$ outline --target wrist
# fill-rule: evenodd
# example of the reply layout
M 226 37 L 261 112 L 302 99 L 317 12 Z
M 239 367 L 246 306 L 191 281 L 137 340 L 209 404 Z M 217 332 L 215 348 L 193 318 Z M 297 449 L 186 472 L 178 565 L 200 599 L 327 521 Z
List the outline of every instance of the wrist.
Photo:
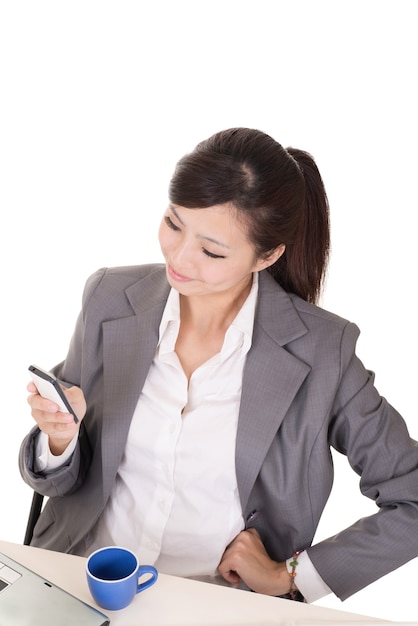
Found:
M 287 567 L 286 562 L 276 562 L 276 570 L 274 578 L 272 578 L 272 583 L 271 590 L 269 594 L 277 597 L 289 595 L 292 581 L 289 571 Z
M 297 567 L 299 564 L 298 558 L 302 551 L 294 551 L 292 558 L 289 563 L 289 567 L 292 569 L 288 572 L 290 577 L 290 586 L 289 595 L 291 600 L 297 600 L 299 592 L 296 582 L 297 571 Z
M 49 436 L 48 443 L 50 452 L 53 456 L 57 457 L 62 455 L 65 451 L 71 442 L 73 438 L 63 440 L 61 439 L 55 439 Z

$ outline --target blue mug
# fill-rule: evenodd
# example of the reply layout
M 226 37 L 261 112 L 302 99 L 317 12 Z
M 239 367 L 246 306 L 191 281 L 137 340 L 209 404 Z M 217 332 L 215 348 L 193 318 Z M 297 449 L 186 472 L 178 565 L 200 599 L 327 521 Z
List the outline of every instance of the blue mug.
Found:
M 158 575 L 157 569 L 150 565 L 140 565 L 136 555 L 130 550 L 116 546 L 109 546 L 97 550 L 88 557 L 86 565 L 87 580 L 90 592 L 96 603 L 104 609 L 117 610 L 124 608 L 130 604 L 137 593 L 144 591 L 156 582 Z M 138 579 L 144 575 L 151 575 L 141 584 Z

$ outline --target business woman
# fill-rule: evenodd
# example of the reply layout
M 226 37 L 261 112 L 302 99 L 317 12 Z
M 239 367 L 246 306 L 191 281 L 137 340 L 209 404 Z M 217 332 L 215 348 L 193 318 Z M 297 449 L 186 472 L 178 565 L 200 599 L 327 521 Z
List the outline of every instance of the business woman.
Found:
M 312 157 L 303 151 L 284 148 L 265 133 L 239 127 L 217 133 L 179 161 L 170 184 L 169 203 L 160 225 L 159 240 L 166 264 L 101 269 L 87 280 L 80 313 L 67 357 L 53 372 L 68 386 L 65 393 L 80 419 L 78 424 L 29 384 L 29 400 L 36 425 L 21 445 L 20 466 L 24 481 L 50 498 L 35 529 L 33 545 L 83 555 L 104 544 L 123 544 L 139 553 L 142 562 L 152 562 L 163 572 L 243 586 L 260 593 L 313 601 L 332 591 L 342 600 L 418 555 L 418 445 L 409 435 L 403 419 L 374 388 L 373 377 L 356 356 L 357 326 L 316 306 L 327 264 L 329 247 L 328 203 L 322 180 Z M 376 513 L 346 528 L 332 538 L 311 545 L 333 483 L 331 447 L 343 453 L 360 477 L 360 490 L 377 503 Z

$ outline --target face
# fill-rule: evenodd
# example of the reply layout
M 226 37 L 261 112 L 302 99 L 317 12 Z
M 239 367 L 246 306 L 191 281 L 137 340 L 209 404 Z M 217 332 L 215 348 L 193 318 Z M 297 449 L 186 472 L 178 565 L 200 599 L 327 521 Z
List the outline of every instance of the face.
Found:
M 255 256 L 254 246 L 249 241 L 242 224 L 238 220 L 232 207 L 228 203 L 201 209 L 190 209 L 170 204 L 163 217 L 159 231 L 159 242 L 166 262 L 167 276 L 170 285 L 183 295 L 190 296 L 198 296 L 231 292 L 231 296 L 248 286 L 253 272 L 263 269 L 274 261 L 258 260 Z

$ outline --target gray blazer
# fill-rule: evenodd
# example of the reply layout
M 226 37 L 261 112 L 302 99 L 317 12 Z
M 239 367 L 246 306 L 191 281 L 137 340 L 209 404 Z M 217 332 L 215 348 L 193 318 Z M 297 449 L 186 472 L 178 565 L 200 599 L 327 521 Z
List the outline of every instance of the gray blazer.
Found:
M 245 364 L 236 446 L 236 471 L 244 518 L 257 511 L 253 524 L 260 533 L 269 555 L 282 562 L 297 549 L 307 549 L 316 569 L 335 594 L 343 599 L 418 555 L 418 444 L 410 438 L 402 418 L 374 388 L 372 372 L 367 371 L 354 353 L 359 331 L 355 325 L 283 291 L 266 271 L 260 273 L 259 294 L 252 345 Z M 58 378 L 82 387 L 89 407 L 81 427 L 78 446 L 67 465 L 50 474 L 36 474 L 33 469 L 34 439 L 38 431 L 35 427 L 21 445 L 20 470 L 28 485 L 50 498 L 35 529 L 32 545 L 75 554 L 83 552 L 90 532 L 107 502 L 120 464 L 133 412 L 156 350 L 159 325 L 169 291 L 163 264 L 98 270 L 86 283 L 83 304 L 66 360 L 54 369 Z M 346 455 L 352 468 L 359 474 L 361 491 L 378 505 L 377 513 L 356 522 L 335 536 L 310 546 L 332 486 L 333 470 L 330 446 Z

